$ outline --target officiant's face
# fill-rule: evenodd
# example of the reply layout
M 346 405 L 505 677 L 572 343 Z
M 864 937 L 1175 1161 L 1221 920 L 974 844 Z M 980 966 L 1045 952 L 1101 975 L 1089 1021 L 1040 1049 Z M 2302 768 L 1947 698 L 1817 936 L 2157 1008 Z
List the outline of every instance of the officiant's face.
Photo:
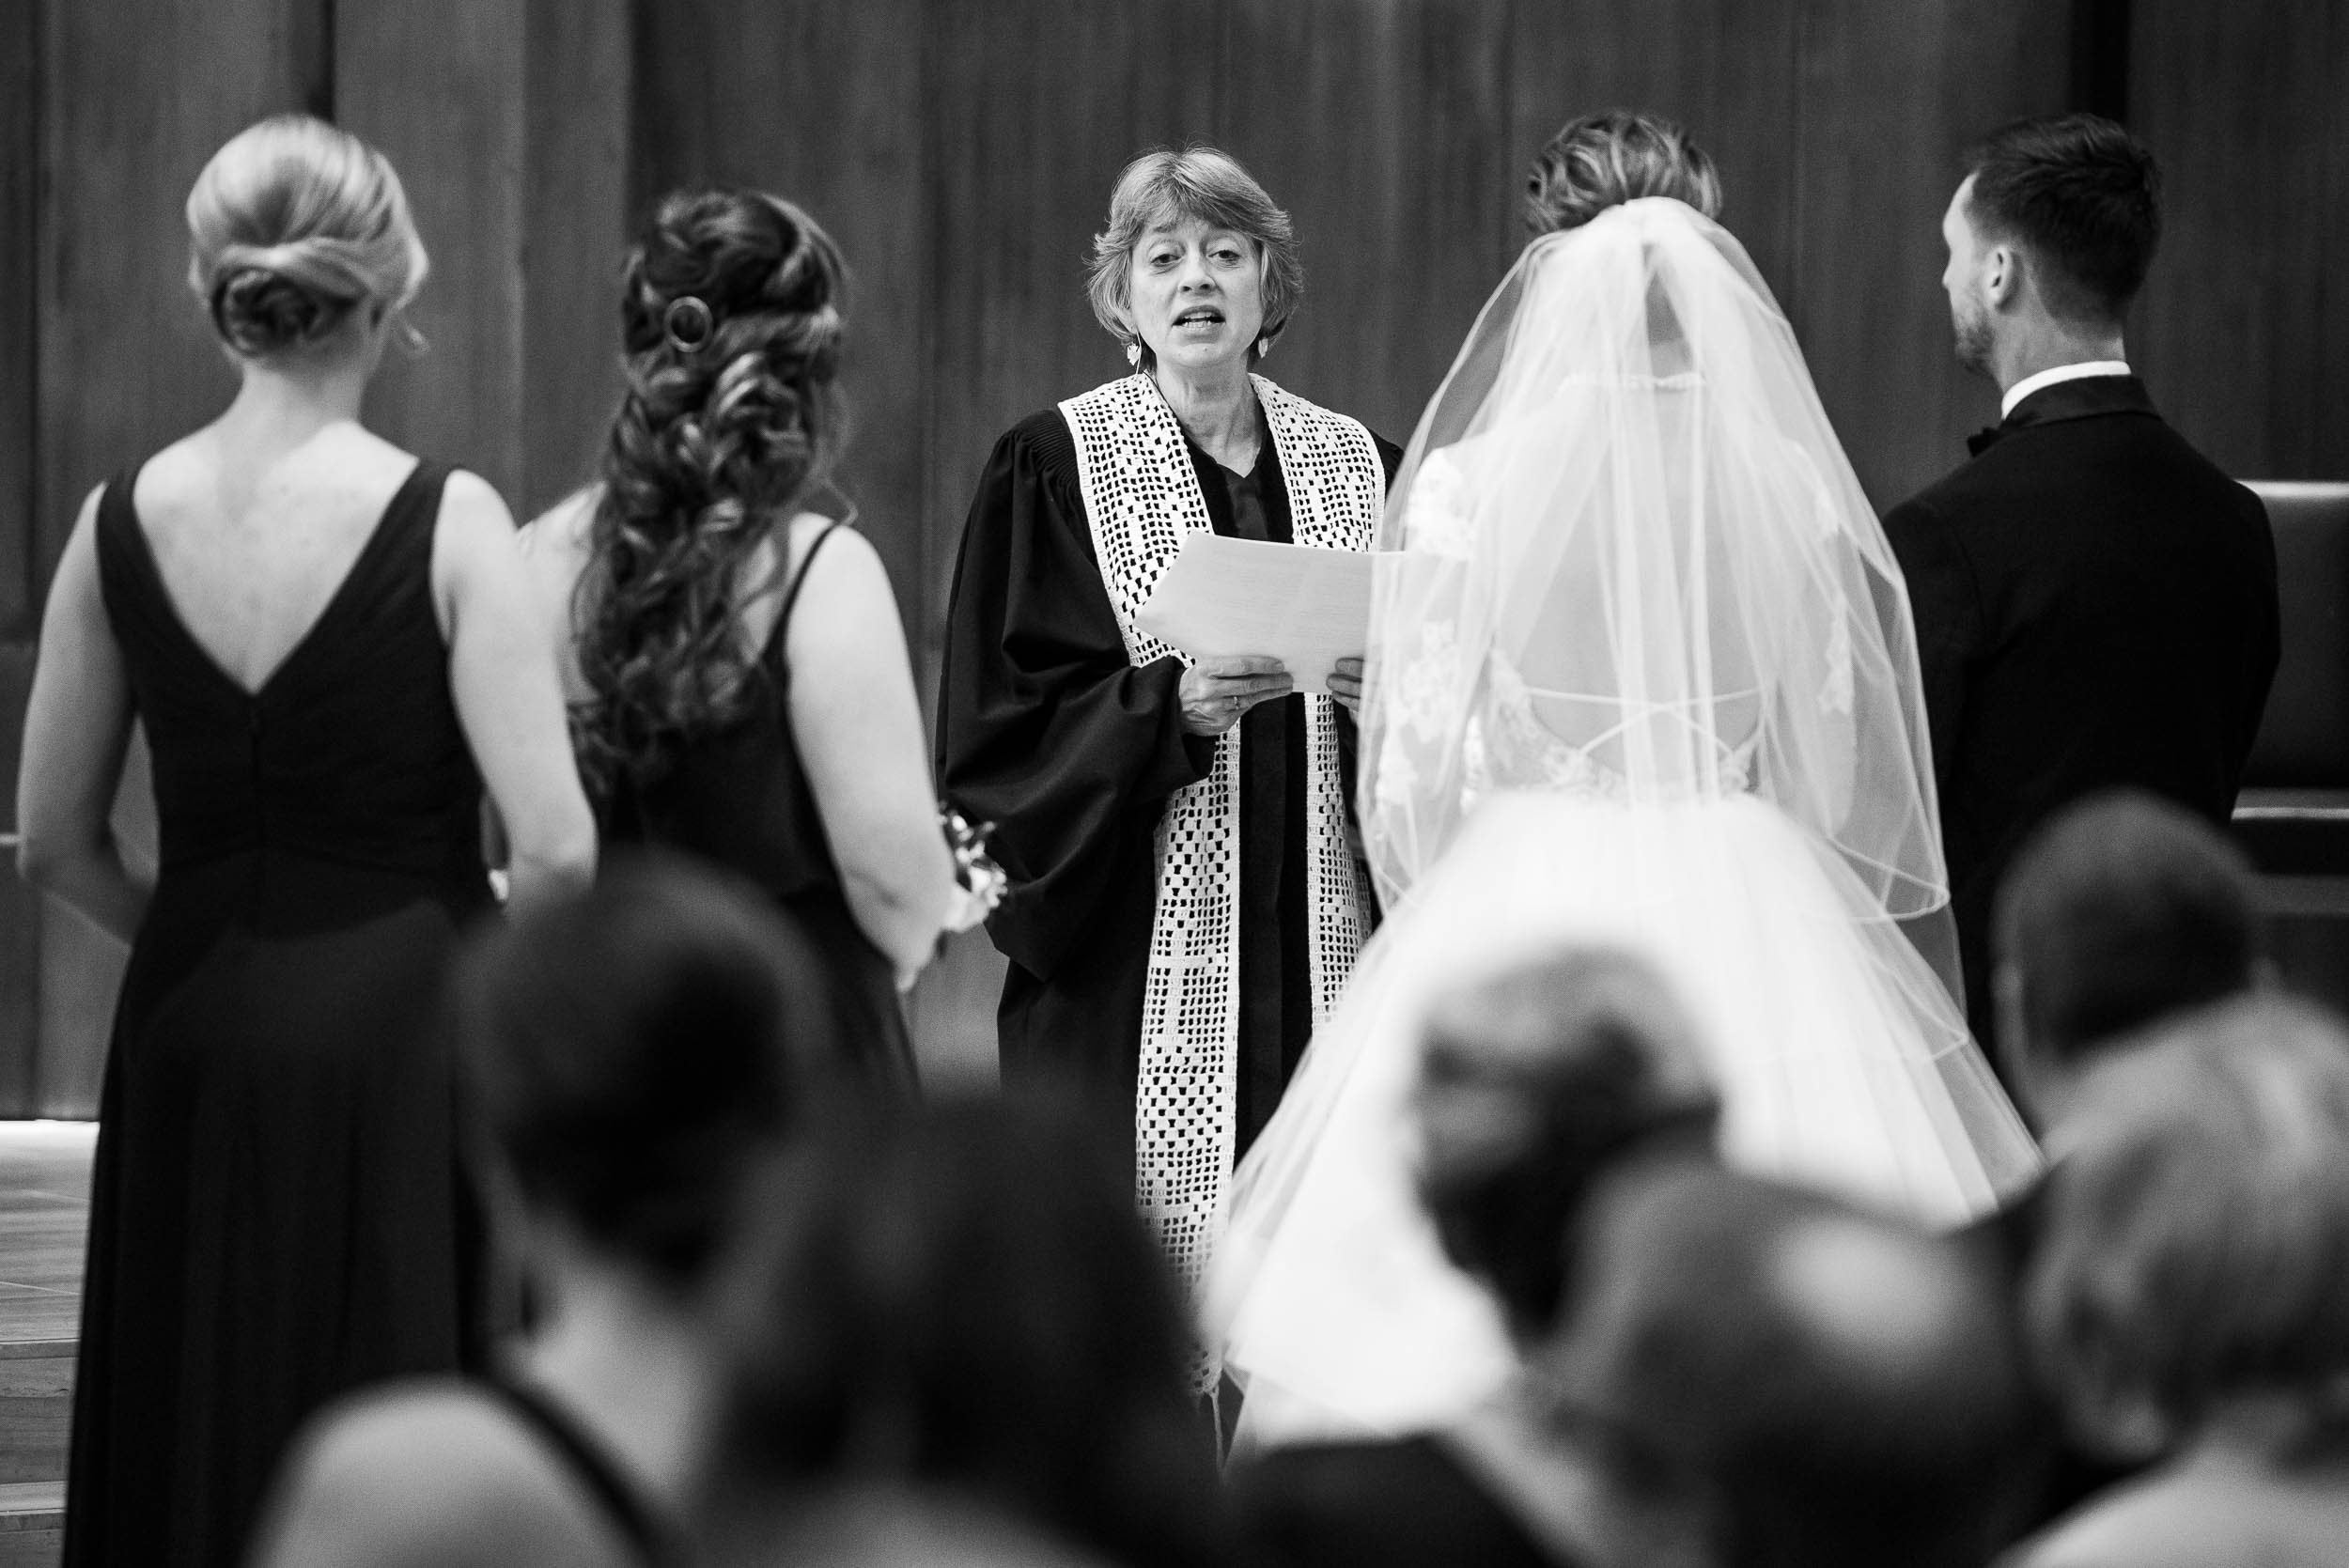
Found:
M 1950 257 L 1941 281 L 1951 305 L 1956 356 L 1961 366 L 1978 374 L 1992 374 L 1992 317 L 1981 285 L 1984 247 L 1969 214 L 1973 178 L 1969 174 L 1957 189 L 1944 216 L 1941 228 Z
M 1192 219 L 1147 233 L 1132 254 L 1129 303 L 1137 331 L 1160 364 L 1193 371 L 1209 371 L 1241 362 L 1263 328 L 1261 261 L 1256 246 L 1245 236 Z

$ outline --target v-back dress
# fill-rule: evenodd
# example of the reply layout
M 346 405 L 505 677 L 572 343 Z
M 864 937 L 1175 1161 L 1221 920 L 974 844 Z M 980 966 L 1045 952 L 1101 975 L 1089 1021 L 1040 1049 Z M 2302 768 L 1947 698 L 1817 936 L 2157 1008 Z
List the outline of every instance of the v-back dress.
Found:
M 750 880 L 793 921 L 822 960 L 832 992 L 835 1038 L 852 1063 L 881 1087 L 909 1092 L 915 1083 L 915 1061 L 891 964 L 858 926 L 789 722 L 790 674 L 786 648 L 790 617 L 816 555 L 843 523 L 832 523 L 808 547 L 755 668 L 749 709 L 727 726 L 679 744 L 650 779 L 621 782 L 599 812 L 604 841 L 686 853 Z
M 440 1019 L 441 972 L 459 924 L 489 901 L 479 834 L 480 781 L 448 691 L 447 656 L 430 592 L 430 555 L 446 468 L 422 463 L 399 488 L 327 606 L 257 692 L 241 688 L 199 644 L 176 610 L 132 505 L 134 474 L 108 484 L 95 523 L 102 599 L 152 751 L 161 871 L 118 998 L 101 1111 L 68 1498 L 65 1561 L 79 1565 L 235 1564 L 272 1468 L 299 1422 L 333 1395 L 374 1378 L 457 1368 L 466 1337 L 475 1211 L 458 1165 L 452 1055 Z

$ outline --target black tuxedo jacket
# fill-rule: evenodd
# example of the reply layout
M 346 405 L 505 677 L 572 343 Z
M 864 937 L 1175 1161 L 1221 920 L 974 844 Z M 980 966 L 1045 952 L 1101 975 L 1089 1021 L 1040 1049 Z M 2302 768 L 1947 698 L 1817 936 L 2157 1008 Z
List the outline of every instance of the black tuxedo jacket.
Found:
M 2196 452 L 2155 413 L 2137 378 L 2101 377 L 2061 382 L 2027 396 L 1997 430 L 1975 438 L 1973 459 L 1890 513 L 1884 523 L 1905 576 L 1916 620 L 1944 836 L 1973 1029 L 1987 1043 L 1990 1024 L 1988 929 L 1995 888 L 2018 846 L 2046 817 L 2077 797 L 2107 786 L 2138 785 L 2226 823 L 2279 655 L 2273 537 L 2261 502 Z

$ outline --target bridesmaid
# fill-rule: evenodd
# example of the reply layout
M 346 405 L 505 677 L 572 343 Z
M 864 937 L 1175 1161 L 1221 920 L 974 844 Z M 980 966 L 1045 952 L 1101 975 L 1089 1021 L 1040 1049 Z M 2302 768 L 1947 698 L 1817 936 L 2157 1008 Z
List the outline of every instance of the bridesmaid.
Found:
M 608 841 L 662 845 L 719 862 L 755 882 L 793 916 L 824 958 L 839 990 L 840 1032 L 885 1084 L 910 1086 L 914 1061 L 895 993 L 921 970 L 960 897 L 955 863 L 940 831 L 910 663 L 894 598 L 877 551 L 855 531 L 805 507 L 833 469 L 845 429 L 836 369 L 844 328 L 845 265 L 830 236 L 793 204 L 756 191 L 715 190 L 666 196 L 628 257 L 621 307 L 627 388 L 610 429 L 599 481 L 532 523 L 525 545 L 542 604 L 555 625 L 578 752 Z
M 362 395 L 428 267 L 396 172 L 375 149 L 319 120 L 288 116 L 254 125 L 217 152 L 188 198 L 192 282 L 242 380 L 221 417 L 105 483 L 84 505 L 51 588 L 26 722 L 19 804 L 23 874 L 131 945 L 101 1100 L 65 1533 L 68 1564 L 228 1565 L 238 1561 L 271 1468 L 299 1421 L 342 1389 L 386 1375 L 454 1368 L 471 1329 L 448 1043 L 430 1017 L 457 925 L 490 901 L 479 831 L 483 784 L 510 830 L 512 897 L 525 905 L 584 883 L 593 873 L 593 827 L 565 740 L 559 688 L 505 505 L 482 479 L 401 451 L 360 424 Z M 153 754 L 161 868 L 151 888 L 127 869 L 107 822 L 133 719 L 144 722 Z

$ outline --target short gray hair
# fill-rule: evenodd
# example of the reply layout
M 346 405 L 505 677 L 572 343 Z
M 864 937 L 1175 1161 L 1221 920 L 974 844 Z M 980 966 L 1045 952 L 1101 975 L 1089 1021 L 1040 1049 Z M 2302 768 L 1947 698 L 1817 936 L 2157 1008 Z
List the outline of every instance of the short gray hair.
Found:
M 1524 216 L 1528 228 L 1537 236 L 1581 226 L 1609 208 L 1645 196 L 1676 198 L 1709 219 L 1718 217 L 1721 203 L 1721 187 L 1713 161 L 1675 121 L 1615 108 L 1580 117 L 1567 123 L 1537 155 L 1528 174 Z
M 1130 259 L 1135 249 L 1151 230 L 1190 219 L 1246 237 L 1258 250 L 1264 324 L 1260 337 L 1268 345 L 1279 336 L 1301 302 L 1304 279 L 1291 219 L 1236 159 L 1217 148 L 1194 146 L 1183 149 L 1160 148 L 1143 154 L 1128 164 L 1113 187 L 1106 228 L 1094 237 L 1087 289 L 1097 319 L 1122 344 L 1141 347 L 1146 367 L 1150 352 L 1132 325 L 1130 311 Z
M 2026 1312 L 2042 1367 L 2079 1423 L 2093 1428 L 2121 1395 L 2148 1400 L 2183 1436 L 2230 1395 L 2254 1390 L 2297 1397 L 2311 1422 L 2340 1424 L 2341 1381 L 2349 1373 L 2349 1029 L 2316 1004 L 2257 993 L 2214 1005 L 2111 1045 L 2068 1115 L 2078 1140 L 2051 1175 L 2045 1235 L 2027 1285 Z

